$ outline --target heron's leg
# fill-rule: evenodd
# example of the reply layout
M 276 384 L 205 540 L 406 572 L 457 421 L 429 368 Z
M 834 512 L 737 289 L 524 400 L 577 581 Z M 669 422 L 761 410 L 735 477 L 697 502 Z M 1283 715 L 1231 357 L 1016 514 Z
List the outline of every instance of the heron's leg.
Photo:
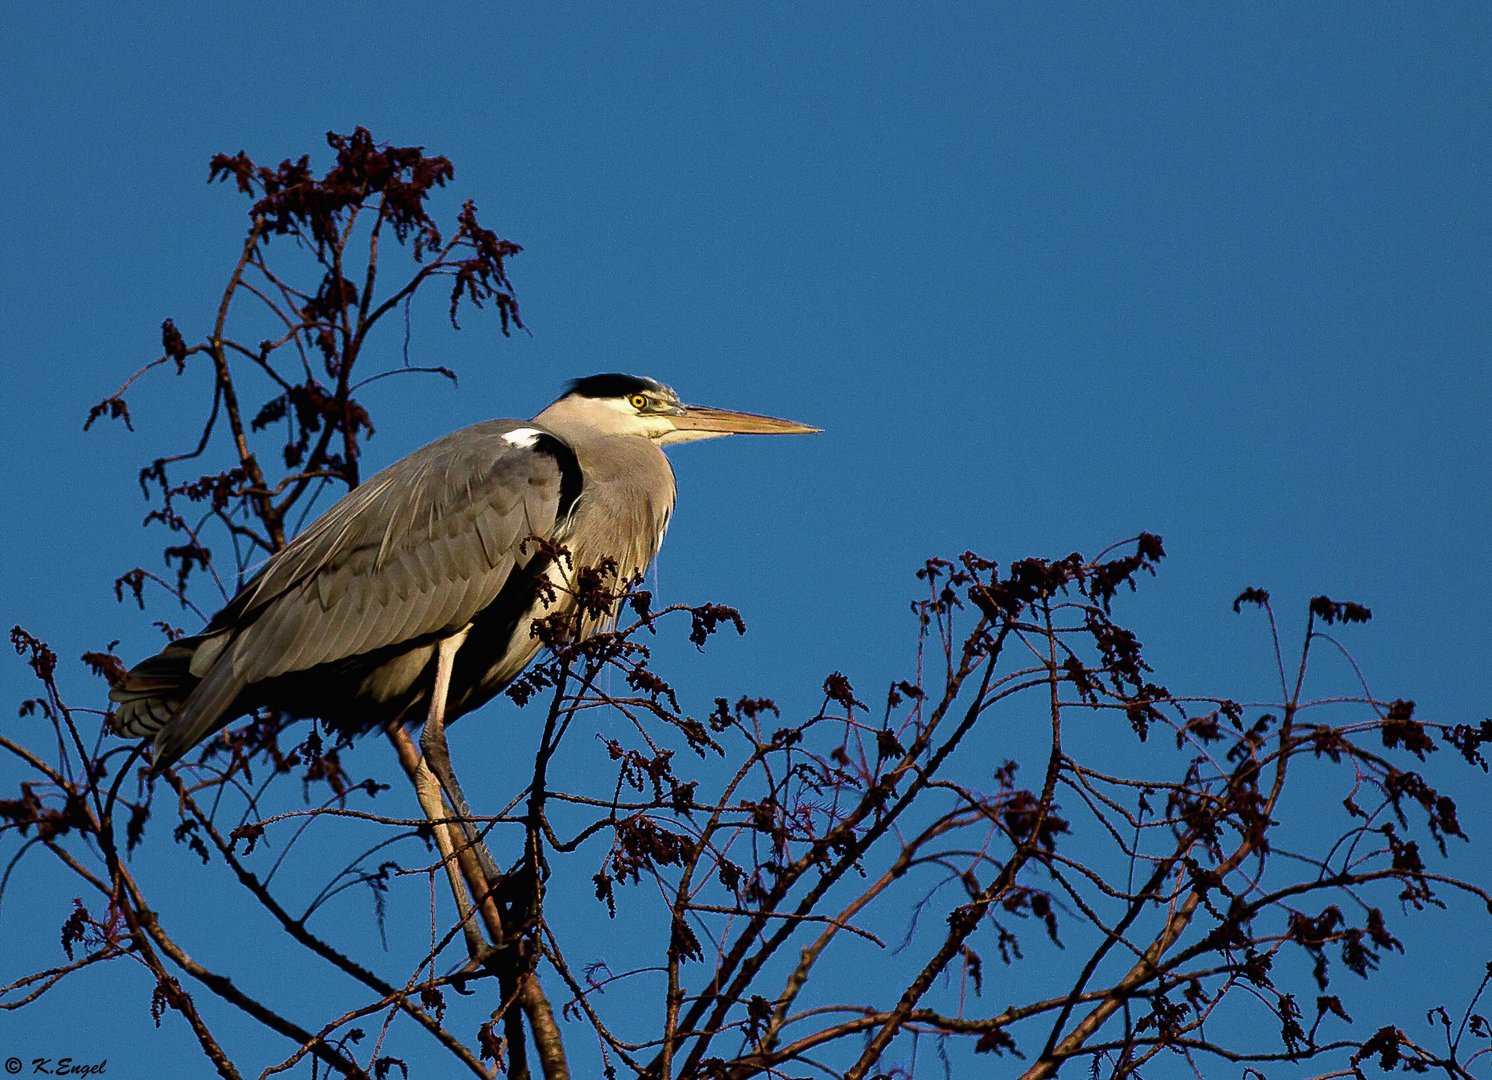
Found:
M 445 793 L 456 816 L 462 818 L 461 831 L 468 846 L 475 852 L 484 875 L 489 882 L 495 882 L 502 877 L 485 844 L 480 841 L 471 822 L 471 811 L 452 769 L 445 733 L 445 714 L 455 656 L 469 633 L 468 627 L 441 641 L 436 648 L 436 669 L 429 710 L 419 742 L 424 762 Z
M 432 831 L 455 898 L 469 955 L 476 959 L 488 948 L 482 937 L 464 888 L 453 831 L 450 826 L 438 823 L 447 816 L 439 782 L 422 757 L 414 767 L 413 780 L 417 798 L 426 817 L 432 824 Z

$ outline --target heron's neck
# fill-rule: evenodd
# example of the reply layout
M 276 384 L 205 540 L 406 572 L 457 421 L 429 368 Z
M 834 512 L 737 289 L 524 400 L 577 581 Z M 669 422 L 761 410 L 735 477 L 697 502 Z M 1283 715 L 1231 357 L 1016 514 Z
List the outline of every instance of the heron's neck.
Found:
M 657 552 L 675 505 L 676 486 L 670 463 L 660 447 L 644 436 L 601 433 L 589 424 L 566 423 L 563 416 L 554 418 L 548 409 L 533 420 L 563 440 L 575 453 L 582 477 L 581 495 L 576 504 L 573 527 L 567 540 L 577 565 L 596 565 L 604 557 L 615 558 L 624 580 L 645 569 Z
M 570 408 L 570 399 L 560 399 L 533 418 L 532 422 L 562 439 L 575 453 L 586 488 L 594 490 L 604 487 L 611 487 L 672 507 L 675 488 L 673 472 L 665 454 L 653 440 L 628 432 L 609 431 L 596 425 L 594 414 Z

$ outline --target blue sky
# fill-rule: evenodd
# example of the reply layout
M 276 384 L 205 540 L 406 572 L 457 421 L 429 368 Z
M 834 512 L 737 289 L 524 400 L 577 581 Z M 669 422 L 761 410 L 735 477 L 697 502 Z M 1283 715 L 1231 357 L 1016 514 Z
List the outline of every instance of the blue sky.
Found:
M 67 659 L 116 637 L 131 657 L 154 643 L 148 617 L 114 605 L 109 583 L 161 545 L 142 529 L 134 472 L 181 428 L 186 389 L 166 378 L 130 397 L 138 431 L 80 430 L 85 410 L 157 351 L 163 316 L 199 336 L 242 233 L 240 197 L 205 181 L 207 157 L 222 149 L 270 161 L 318 149 L 323 131 L 357 126 L 452 157 L 458 193 L 525 250 L 510 266 L 531 334 L 505 339 L 479 317 L 453 335 L 434 314 L 415 326 L 411 360 L 456 368 L 461 389 L 387 380 L 366 394 L 379 428 L 367 461 L 383 465 L 447 429 L 490 416 L 531 415 L 576 374 L 619 369 L 653 374 L 693 400 L 791 416 L 825 428 L 814 440 L 722 441 L 675 452 L 680 504 L 657 573 L 665 599 L 716 598 L 744 609 L 751 632 L 702 661 L 675 657 L 711 693 L 767 692 L 803 706 L 833 668 L 873 691 L 911 664 L 913 571 L 925 557 L 973 548 L 996 559 L 1094 549 L 1143 529 L 1163 534 L 1170 559 L 1131 611 L 1153 662 L 1171 688 L 1249 696 L 1270 686 L 1263 627 L 1228 609 L 1241 586 L 1265 585 L 1291 619 L 1319 591 L 1368 603 L 1377 618 L 1348 641 L 1377 690 L 1418 700 L 1427 718 L 1478 721 L 1488 695 L 1492 264 L 1492 10 L 1480 4 L 1256 6 L 1230 11 L 1186 5 L 422 5 L 233 5 L 56 5 L 24 1 L 1 12 L 0 120 L 10 160 L 0 312 L 8 528 L 0 534 L 2 616 L 50 640 Z M 142 1009 L 104 1040 L 126 1062 L 191 1051 L 183 1030 L 150 1030 Z M 1464 821 L 1485 821 L 1492 806 L 1485 783 L 1459 787 Z M 23 666 L 0 665 L 5 701 L 29 695 Z M 1453 914 L 1432 925 L 1429 940 L 1485 931 Z M 0 1013 L 0 1043 L 45 1020 Z M 0 912 L 0 934 L 29 924 L 13 902 Z

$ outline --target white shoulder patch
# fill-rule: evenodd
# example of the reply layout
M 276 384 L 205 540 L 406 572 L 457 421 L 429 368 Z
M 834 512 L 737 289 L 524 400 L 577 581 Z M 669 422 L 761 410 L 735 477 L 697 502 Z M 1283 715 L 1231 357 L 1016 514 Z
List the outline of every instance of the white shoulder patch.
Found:
M 530 428 L 520 428 L 504 434 L 502 439 L 514 446 L 524 448 L 532 447 L 543 433 L 536 429 Z

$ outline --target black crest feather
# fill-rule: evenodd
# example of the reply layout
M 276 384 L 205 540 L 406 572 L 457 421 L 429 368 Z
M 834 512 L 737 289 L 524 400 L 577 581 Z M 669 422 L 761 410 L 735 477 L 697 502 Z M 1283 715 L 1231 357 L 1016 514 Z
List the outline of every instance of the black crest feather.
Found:
M 668 388 L 650 378 L 621 373 L 601 373 L 573 380 L 567 387 L 565 396 L 577 396 L 593 398 L 625 397 L 637 393 L 655 394 L 666 393 Z

